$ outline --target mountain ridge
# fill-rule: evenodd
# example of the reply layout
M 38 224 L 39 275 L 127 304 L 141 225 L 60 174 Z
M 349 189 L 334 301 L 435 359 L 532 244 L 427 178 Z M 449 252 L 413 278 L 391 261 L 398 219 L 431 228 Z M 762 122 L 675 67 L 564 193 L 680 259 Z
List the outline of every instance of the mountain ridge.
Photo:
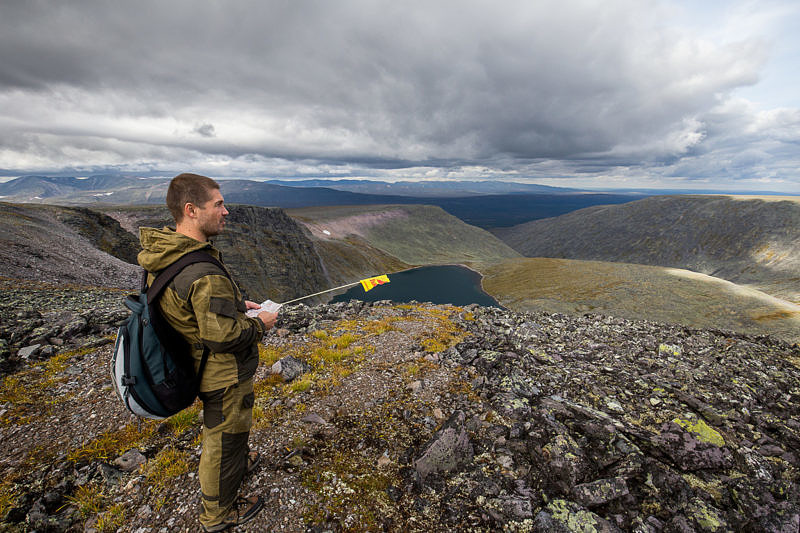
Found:
M 595 206 L 553 218 L 534 221 L 510 228 L 493 230 L 495 235 L 525 256 L 620 262 L 686 269 L 754 287 L 795 304 L 800 303 L 800 201 L 788 199 L 741 199 L 723 196 L 667 196 L 648 198 L 616 206 Z

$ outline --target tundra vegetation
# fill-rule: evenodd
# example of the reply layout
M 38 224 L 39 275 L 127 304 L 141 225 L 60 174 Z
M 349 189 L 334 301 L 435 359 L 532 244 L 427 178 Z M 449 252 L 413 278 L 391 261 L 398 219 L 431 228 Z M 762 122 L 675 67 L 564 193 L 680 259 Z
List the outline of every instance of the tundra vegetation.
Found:
M 351 302 L 327 305 L 286 307 L 275 330 L 261 343 L 251 446 L 264 454 L 264 465 L 247 479 L 244 491 L 264 494 L 268 507 L 252 526 L 263 530 L 518 531 L 722 531 L 733 530 L 788 531 L 799 523 L 800 349 L 776 338 L 587 314 L 579 318 L 541 312 L 519 313 L 494 308 Z M 88 296 L 96 300 L 83 328 L 47 358 L 32 352 L 22 367 L 4 377 L 0 391 L 1 416 L 0 513 L 5 531 L 45 530 L 64 531 L 87 526 L 99 531 L 193 531 L 196 527 L 201 413 L 199 403 L 164 421 L 139 421 L 127 414 L 115 398 L 106 375 L 119 292 L 64 291 L 57 304 L 60 311 L 84 312 Z M 3 325 L 16 332 L 26 322 L 30 309 L 13 316 Z M 47 298 L 35 302 L 38 312 L 47 312 Z

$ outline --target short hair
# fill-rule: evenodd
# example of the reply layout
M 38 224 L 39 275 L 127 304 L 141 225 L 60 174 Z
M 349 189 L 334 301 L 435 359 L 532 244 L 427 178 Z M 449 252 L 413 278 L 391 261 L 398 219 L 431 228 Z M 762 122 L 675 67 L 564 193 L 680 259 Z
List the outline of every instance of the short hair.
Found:
M 189 173 L 183 173 L 171 179 L 166 197 L 166 203 L 176 223 L 180 223 L 183 218 L 183 210 L 186 203 L 191 203 L 195 205 L 200 206 L 208 201 L 211 197 L 210 191 L 221 188 L 215 180 L 205 176 Z

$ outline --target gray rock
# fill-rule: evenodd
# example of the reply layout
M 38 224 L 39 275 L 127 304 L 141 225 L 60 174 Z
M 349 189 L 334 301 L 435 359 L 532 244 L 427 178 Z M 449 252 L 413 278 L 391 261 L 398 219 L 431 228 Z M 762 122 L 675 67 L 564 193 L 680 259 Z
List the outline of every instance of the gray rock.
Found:
M 113 464 L 125 472 L 131 472 L 137 469 L 141 465 L 146 463 L 147 459 L 139 450 L 131 449 L 126 452 L 121 456 L 117 458 L 113 461 Z
M 462 411 L 456 411 L 451 416 L 422 449 L 420 456 L 413 461 L 413 466 L 420 482 L 424 482 L 425 478 L 432 473 L 445 473 L 453 471 L 459 466 L 472 460 L 474 450 L 464 427 L 465 415 Z
M 27 360 L 35 357 L 39 352 L 42 344 L 34 344 L 22 348 L 19 350 L 18 355 L 19 358 Z
M 628 488 L 624 478 L 618 477 L 616 478 L 602 479 L 587 483 L 577 485 L 572 488 L 572 495 L 576 501 L 588 507 L 603 505 L 609 502 L 629 494 Z
M 302 422 L 319 425 L 326 425 L 327 421 L 317 414 L 312 412 L 308 414 L 301 419 Z
M 533 517 L 533 506 L 531 500 L 528 498 L 523 498 L 514 496 L 516 497 L 511 497 L 501 498 L 502 506 L 505 514 L 516 520 L 525 520 Z
M 725 448 L 721 448 L 709 442 L 705 442 L 699 439 L 695 435 L 673 422 L 669 422 L 662 425 L 660 434 L 654 436 L 650 439 L 652 443 L 670 457 L 681 470 L 689 471 L 728 468 L 732 463 L 732 457 L 730 451 Z
M 123 475 L 121 471 L 109 465 L 105 464 L 100 464 L 99 470 L 104 481 L 107 487 L 114 487 L 118 486 Z
M 273 364 L 269 371 L 273 374 L 280 374 L 284 381 L 289 382 L 308 371 L 310 367 L 307 363 L 291 356 L 287 356 Z

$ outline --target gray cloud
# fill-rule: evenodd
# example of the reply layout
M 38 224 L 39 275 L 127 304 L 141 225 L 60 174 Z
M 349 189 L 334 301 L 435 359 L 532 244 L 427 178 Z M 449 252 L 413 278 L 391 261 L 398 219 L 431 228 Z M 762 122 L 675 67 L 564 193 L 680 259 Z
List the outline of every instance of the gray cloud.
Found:
M 530 177 L 621 172 L 629 166 L 651 176 L 708 176 L 716 170 L 744 179 L 750 171 L 777 177 L 786 158 L 797 163 L 791 147 L 798 139 L 797 120 L 788 112 L 769 120 L 782 125 L 782 135 L 756 125 L 762 120 L 754 109 L 729 105 L 732 90 L 756 83 L 768 51 L 760 40 L 714 43 L 662 26 L 661 3 L 624 0 L 585 5 L 567 2 L 393 2 L 381 1 L 243 2 L 28 2 L 11 0 L 0 7 L 0 169 L 34 171 L 61 168 L 142 168 L 160 170 L 194 168 L 216 175 L 288 175 L 468 176 L 482 168 L 483 175 Z

